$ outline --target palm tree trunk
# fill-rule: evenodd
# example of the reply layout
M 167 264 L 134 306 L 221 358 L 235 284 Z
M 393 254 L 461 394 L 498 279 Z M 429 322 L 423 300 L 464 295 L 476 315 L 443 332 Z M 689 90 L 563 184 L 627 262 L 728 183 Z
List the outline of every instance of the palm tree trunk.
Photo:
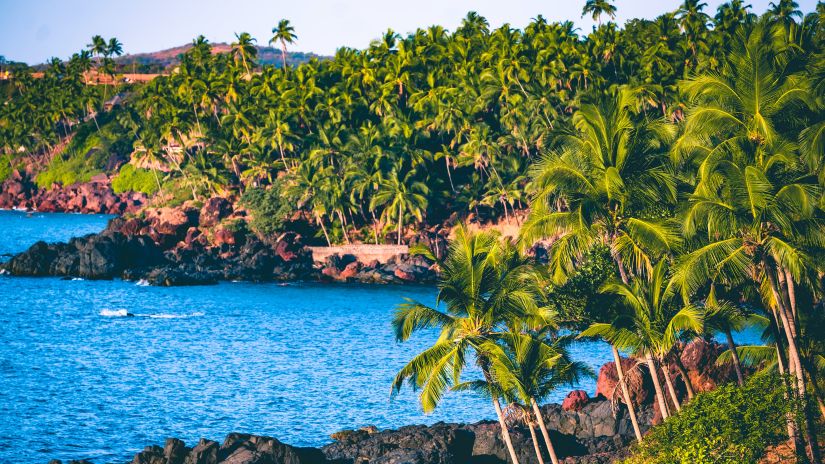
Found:
M 823 401 L 823 396 L 820 388 L 817 382 L 818 378 L 817 377 L 815 368 L 806 369 L 812 386 L 814 391 L 814 396 L 817 402 L 820 414 L 825 419 L 825 401 Z
M 616 366 L 617 374 L 622 393 L 623 399 L 628 409 L 629 414 L 637 440 L 640 442 L 643 440 L 634 405 L 631 400 L 626 382 L 619 352 L 617 348 L 613 345 L 611 345 L 614 361 Z
M 399 215 L 398 220 L 397 233 L 398 235 L 397 240 L 397 244 L 400 246 L 402 243 L 403 218 L 403 212 L 402 205 L 399 201 L 399 205 L 398 214 Z
M 328 234 L 323 221 L 322 217 L 316 211 L 315 215 L 318 222 L 322 229 L 324 235 L 327 242 L 328 246 L 331 246 L 331 242 Z
M 449 182 L 451 187 L 451 191 L 455 193 L 455 188 L 453 183 L 453 179 L 452 179 L 450 166 L 449 161 L 449 156 L 445 156 L 445 164 Z
M 795 321 L 798 316 L 797 311 L 796 297 L 795 290 L 795 286 L 792 275 L 791 275 L 789 270 L 785 267 L 784 271 L 786 283 L 791 311 Z
M 780 344 L 781 336 L 777 327 L 778 316 L 774 309 L 772 319 L 770 324 L 774 336 L 777 355 L 777 365 L 780 376 L 782 377 L 784 386 L 783 391 L 783 396 L 786 402 L 791 400 L 789 393 L 791 393 L 789 386 L 785 380 L 786 376 L 786 363 L 783 351 Z M 801 442 L 798 432 L 796 423 L 793 412 L 787 412 L 786 417 L 787 430 L 789 441 L 794 445 L 794 451 L 796 456 L 802 455 L 804 446 Z
M 338 212 L 337 213 L 341 222 L 341 226 L 344 237 L 347 244 L 351 243 L 346 229 L 346 225 L 344 217 L 340 209 L 336 211 Z
M 737 382 L 740 387 L 744 386 L 744 378 L 742 370 L 741 363 L 732 334 L 729 328 L 725 328 L 725 333 L 728 345 L 731 352 L 735 371 L 737 376 Z
M 795 371 L 797 391 L 804 410 L 805 438 L 807 442 L 808 456 L 812 464 L 820 464 L 821 461 L 813 417 L 810 408 L 803 368 L 795 337 L 795 321 L 785 305 L 784 299 L 780 294 L 774 267 L 768 265 L 767 259 L 763 258 L 764 271 L 768 278 L 773 296 L 777 303 L 782 324 L 788 344 L 788 354 L 790 363 L 795 366 Z
M 646 359 L 651 377 L 653 381 L 656 396 L 663 420 L 667 419 L 669 415 L 663 391 L 661 384 L 658 377 L 658 370 L 651 354 L 647 354 Z
M 531 436 L 532 441 L 537 458 L 539 464 L 544 464 L 544 460 L 542 456 L 541 450 L 538 442 L 534 427 L 532 423 L 528 423 L 527 425 L 529 429 Z
M 514 448 L 511 439 L 508 428 L 505 421 L 502 409 L 500 405 L 499 398 L 493 394 L 493 403 L 500 426 L 502 431 L 502 435 L 508 450 L 513 464 L 518 464 L 519 462 Z
M 695 395 L 695 389 L 694 389 L 688 373 L 681 360 L 678 351 L 674 357 L 674 364 L 681 377 L 682 377 L 686 388 L 689 400 L 693 399 Z
M 669 394 L 677 412 L 681 412 L 681 405 L 670 377 L 668 364 L 663 361 L 661 366 L 661 370 L 664 375 L 665 381 Z
M 547 429 L 539 406 L 535 398 L 531 398 L 531 404 L 533 411 L 536 416 L 546 446 L 552 462 L 552 464 L 558 464 L 559 461 L 555 450 L 550 438 L 549 433 Z

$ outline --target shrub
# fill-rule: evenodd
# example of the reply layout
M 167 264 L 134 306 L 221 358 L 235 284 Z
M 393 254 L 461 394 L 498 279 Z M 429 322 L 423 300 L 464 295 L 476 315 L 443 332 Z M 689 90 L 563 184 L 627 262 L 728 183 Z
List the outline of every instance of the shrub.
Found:
M 12 170 L 10 162 L 10 158 L 7 156 L 0 156 L 0 183 L 6 180 L 11 174 Z
M 248 209 L 251 214 L 252 218 L 250 225 L 253 230 L 259 234 L 264 235 L 274 235 L 283 231 L 284 223 L 293 212 L 293 206 L 282 194 L 281 182 L 277 181 L 268 189 L 260 188 L 248 188 L 241 198 L 241 204 Z
M 757 463 L 767 447 L 787 439 L 786 414 L 792 408 L 782 395 L 784 387 L 780 377 L 765 374 L 751 377 L 744 387 L 728 384 L 710 392 L 699 394 L 676 415 L 652 430 L 641 444 L 636 445 L 631 456 L 623 464 L 734 464 Z
M 150 195 L 154 194 L 158 189 L 157 179 L 151 171 L 135 167 L 130 164 L 124 164 L 121 168 L 117 176 L 112 181 L 112 187 L 115 193 L 120 193 L 129 191 L 140 192 Z

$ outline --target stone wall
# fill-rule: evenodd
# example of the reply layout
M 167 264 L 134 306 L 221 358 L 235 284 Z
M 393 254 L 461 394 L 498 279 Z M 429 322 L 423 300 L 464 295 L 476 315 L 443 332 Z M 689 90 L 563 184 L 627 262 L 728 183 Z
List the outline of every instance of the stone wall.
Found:
M 308 247 L 311 251 L 315 262 L 323 263 L 327 257 L 336 254 L 340 256 L 349 255 L 356 257 L 359 262 L 366 263 L 376 260 L 381 263 L 385 263 L 391 258 L 399 255 L 408 253 L 410 248 L 406 245 L 381 245 L 360 244 L 356 245 L 349 245 L 325 247 Z

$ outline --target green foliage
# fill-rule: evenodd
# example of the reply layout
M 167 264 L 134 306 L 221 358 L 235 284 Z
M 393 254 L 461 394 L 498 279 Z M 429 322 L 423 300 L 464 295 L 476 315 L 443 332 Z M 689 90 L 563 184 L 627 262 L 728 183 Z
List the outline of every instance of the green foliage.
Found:
M 277 181 L 268 189 L 260 188 L 251 188 L 246 190 L 241 199 L 241 204 L 250 211 L 252 218 L 250 222 L 251 228 L 260 235 L 267 236 L 275 235 L 283 231 L 284 223 L 292 213 L 294 206 L 284 195 L 281 182 Z
M 48 188 L 55 183 L 65 186 L 80 182 L 88 182 L 94 175 L 104 172 L 112 156 L 125 157 L 132 151 L 133 140 L 116 118 L 118 111 L 114 111 L 98 117 L 97 124 L 93 121 L 86 121 L 76 131 L 74 136 L 62 153 L 55 156 L 44 171 L 40 172 L 35 179 L 37 185 L 42 188 Z
M 710 392 L 699 394 L 676 415 L 652 430 L 641 444 L 635 446 L 632 456 L 623 464 L 740 464 L 757 463 L 767 446 L 787 440 L 786 415 L 791 409 L 783 394 L 784 387 L 780 377 L 762 375 L 753 377 L 741 388 L 731 383 Z
M 117 176 L 112 181 L 112 187 L 115 193 L 130 192 L 128 191 L 141 192 L 150 195 L 154 194 L 158 189 L 157 179 L 154 173 L 148 170 L 137 168 L 130 164 L 124 164 L 121 168 Z
M 0 156 L 0 183 L 7 179 L 11 174 L 12 170 L 12 162 L 9 156 Z
M 614 299 L 598 292 L 603 283 L 609 279 L 615 277 L 615 267 L 607 247 L 602 245 L 597 245 L 586 252 L 570 279 L 562 285 L 551 285 L 547 296 L 549 305 L 556 310 L 561 320 L 572 329 L 579 329 L 599 320 L 603 320 Z

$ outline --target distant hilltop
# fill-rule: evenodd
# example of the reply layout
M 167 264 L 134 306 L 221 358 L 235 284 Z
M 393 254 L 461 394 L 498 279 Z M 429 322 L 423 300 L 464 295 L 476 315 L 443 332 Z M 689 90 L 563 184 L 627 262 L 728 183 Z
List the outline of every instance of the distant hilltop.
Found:
M 192 43 L 184 45 L 152 52 L 129 54 L 115 58 L 114 61 L 122 73 L 134 72 L 159 74 L 179 64 L 181 55 L 192 47 Z M 261 65 L 273 65 L 277 67 L 282 67 L 280 48 L 269 46 L 256 46 L 258 51 L 257 60 Z M 306 52 L 288 51 L 285 56 L 288 65 L 295 66 L 309 61 L 314 58 L 323 60 L 331 57 Z M 214 54 L 231 52 L 231 45 L 226 43 L 210 43 Z M 45 62 L 31 67 L 34 71 L 42 71 L 48 66 Z
M 134 64 L 141 66 L 156 66 L 164 69 L 179 63 L 179 57 L 192 47 L 192 43 L 185 45 L 148 53 L 129 54 L 115 59 L 116 64 L 123 66 L 130 66 Z M 282 65 L 280 48 L 269 46 L 256 46 L 258 53 L 258 62 L 265 65 L 274 65 L 278 67 Z M 307 62 L 313 58 L 326 59 L 330 57 L 310 53 L 291 51 L 287 52 L 287 64 L 292 66 Z M 231 45 L 224 43 L 211 43 L 213 54 L 222 53 L 227 53 L 231 51 Z

